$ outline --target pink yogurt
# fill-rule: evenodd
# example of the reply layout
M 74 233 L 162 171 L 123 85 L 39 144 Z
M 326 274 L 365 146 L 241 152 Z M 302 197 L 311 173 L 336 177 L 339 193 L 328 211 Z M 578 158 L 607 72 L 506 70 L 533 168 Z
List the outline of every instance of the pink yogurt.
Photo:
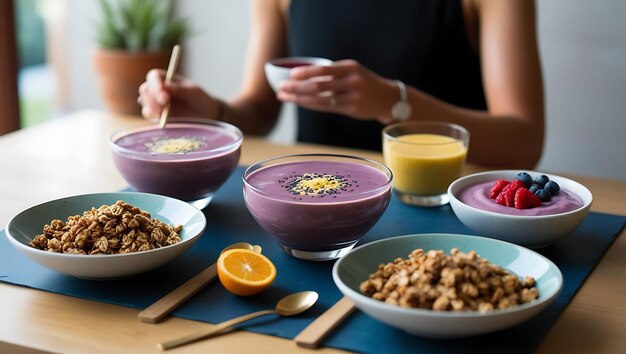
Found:
M 496 203 L 494 199 L 490 199 L 489 194 L 492 186 L 496 181 L 489 181 L 472 185 L 461 190 L 457 196 L 460 201 L 468 205 L 483 210 L 503 214 L 525 216 L 534 216 L 558 214 L 575 210 L 583 206 L 581 198 L 575 194 L 562 188 L 557 195 L 552 197 L 550 201 L 542 203 L 542 205 L 538 207 L 527 209 L 520 209 L 504 206 Z

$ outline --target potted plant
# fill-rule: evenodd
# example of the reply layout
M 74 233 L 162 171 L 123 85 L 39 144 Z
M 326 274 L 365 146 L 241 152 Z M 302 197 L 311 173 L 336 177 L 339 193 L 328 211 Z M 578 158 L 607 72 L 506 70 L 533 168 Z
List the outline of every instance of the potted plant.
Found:
M 97 27 L 97 41 L 100 47 L 94 52 L 93 60 L 99 79 L 99 83 L 105 104 L 109 110 L 115 113 L 140 115 L 140 107 L 137 102 L 138 87 L 144 81 L 147 71 L 153 68 L 167 68 L 169 59 L 173 46 L 181 42 L 189 33 L 188 25 L 183 19 L 171 19 L 171 0 L 119 0 L 115 2 L 108 0 L 100 0 L 102 18 Z

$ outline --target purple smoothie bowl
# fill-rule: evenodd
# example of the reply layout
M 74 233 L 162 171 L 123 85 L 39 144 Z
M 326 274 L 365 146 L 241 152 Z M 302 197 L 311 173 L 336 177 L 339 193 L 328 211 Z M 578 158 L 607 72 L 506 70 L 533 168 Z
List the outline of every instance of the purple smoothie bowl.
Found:
M 127 182 L 137 191 L 168 196 L 186 201 L 200 209 L 208 205 L 215 191 L 226 181 L 238 164 L 243 134 L 237 127 L 223 122 L 192 118 L 178 118 L 162 129 L 157 125 L 152 125 L 123 129 L 114 133 L 110 140 L 114 164 Z
M 489 198 L 489 190 L 495 181 L 501 179 L 512 181 L 520 170 L 498 170 L 478 173 L 459 178 L 449 186 L 448 193 L 452 210 L 463 224 L 477 233 L 477 235 L 498 239 L 531 248 L 539 248 L 547 246 L 571 234 L 583 221 L 589 213 L 593 198 L 591 192 L 583 185 L 573 180 L 555 175 L 534 171 L 527 171 L 532 177 L 544 174 L 559 184 L 561 191 L 548 202 L 541 206 L 529 209 L 517 209 L 499 205 Z
M 243 176 L 244 185 L 243 189 L 246 206 L 259 225 L 268 233 L 273 236 L 281 247 L 290 255 L 304 260 L 328 260 L 338 258 L 349 252 L 363 235 L 373 227 L 388 207 L 392 189 L 392 172 L 384 165 L 374 161 L 358 157 L 324 154 L 303 154 L 282 156 L 262 161 L 251 166 L 246 170 Z

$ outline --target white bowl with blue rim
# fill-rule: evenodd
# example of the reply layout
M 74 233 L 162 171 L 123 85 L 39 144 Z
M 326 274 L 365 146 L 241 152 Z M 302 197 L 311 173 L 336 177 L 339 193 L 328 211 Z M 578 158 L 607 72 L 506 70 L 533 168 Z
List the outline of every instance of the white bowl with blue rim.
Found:
M 434 338 L 450 338 L 472 336 L 497 331 L 517 325 L 537 315 L 554 301 L 561 291 L 563 284 L 562 274 L 555 264 L 541 255 L 531 250 L 511 243 L 484 237 L 452 234 L 417 234 L 394 237 L 368 243 L 356 248 L 336 262 L 332 270 L 334 282 L 342 293 L 355 304 L 357 308 L 378 321 L 415 335 Z M 359 289 L 360 284 L 377 270 L 378 265 L 390 262 L 399 257 L 406 259 L 411 252 L 418 248 L 429 250 L 443 250 L 447 255 L 453 247 L 465 253 L 474 250 L 480 256 L 520 277 L 531 276 L 535 278 L 539 296 L 535 301 L 504 309 L 497 309 L 483 313 L 475 311 L 438 311 L 414 308 L 407 308 L 374 299 L 361 293 Z
M 129 192 L 118 192 L 116 193 L 101 193 L 77 195 L 45 202 L 22 211 L 11 219 L 6 228 L 7 238 L 14 247 L 33 261 L 52 270 L 80 278 L 97 280 L 123 278 L 145 272 L 167 264 L 188 250 L 201 236 L 206 226 L 206 218 L 202 212 L 188 203 L 169 197 L 153 194 Z M 42 234 L 43 227 L 55 219 L 65 222 L 70 215 L 81 215 L 93 207 L 97 208 L 103 205 L 112 205 L 119 199 L 149 213 L 152 219 L 157 219 L 170 226 L 183 225 L 180 235 L 181 241 L 175 244 L 150 250 L 123 254 L 97 255 L 82 255 L 58 253 L 37 249 L 29 246 L 29 242 L 37 235 Z
M 549 179 L 558 183 L 561 189 L 574 194 L 580 198 L 581 204 L 577 209 L 561 213 L 546 215 L 510 215 L 498 212 L 484 210 L 464 203 L 459 197 L 459 193 L 470 186 L 481 183 L 494 182 L 500 179 L 512 181 L 520 170 L 496 170 L 495 171 L 481 172 L 462 177 L 451 183 L 448 189 L 448 193 L 451 208 L 462 223 L 477 233 L 477 235 L 503 240 L 527 247 L 534 248 L 544 247 L 571 234 L 584 220 L 589 213 L 593 198 L 592 193 L 583 185 L 573 180 L 561 176 L 534 171 L 527 171 L 533 177 L 545 174 Z M 514 208 L 498 205 L 492 200 L 494 207 L 506 210 L 517 210 Z M 486 190 L 486 195 L 490 192 Z M 542 208 L 538 207 L 530 210 Z

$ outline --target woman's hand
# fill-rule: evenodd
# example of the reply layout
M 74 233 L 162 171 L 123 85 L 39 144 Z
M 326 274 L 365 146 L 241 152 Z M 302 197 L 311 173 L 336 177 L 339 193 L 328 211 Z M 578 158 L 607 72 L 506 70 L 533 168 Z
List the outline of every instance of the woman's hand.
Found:
M 341 114 L 362 120 L 375 120 L 384 121 L 390 119 L 392 106 L 399 98 L 399 91 L 394 82 L 379 76 L 353 60 L 342 60 L 336 62 L 331 66 L 309 66 L 297 67 L 291 70 L 291 79 L 280 84 L 277 99 L 286 102 L 291 102 L 303 107 L 314 110 Z
M 146 118 L 152 120 L 158 120 L 162 110 L 168 102 L 171 102 L 170 115 L 176 117 L 192 117 L 219 118 L 220 110 L 220 103 L 205 92 L 194 82 L 177 75 L 176 74 L 170 83 L 165 83 L 165 70 L 153 69 L 147 73 L 145 82 L 140 85 L 138 101 L 142 108 L 142 115 Z

